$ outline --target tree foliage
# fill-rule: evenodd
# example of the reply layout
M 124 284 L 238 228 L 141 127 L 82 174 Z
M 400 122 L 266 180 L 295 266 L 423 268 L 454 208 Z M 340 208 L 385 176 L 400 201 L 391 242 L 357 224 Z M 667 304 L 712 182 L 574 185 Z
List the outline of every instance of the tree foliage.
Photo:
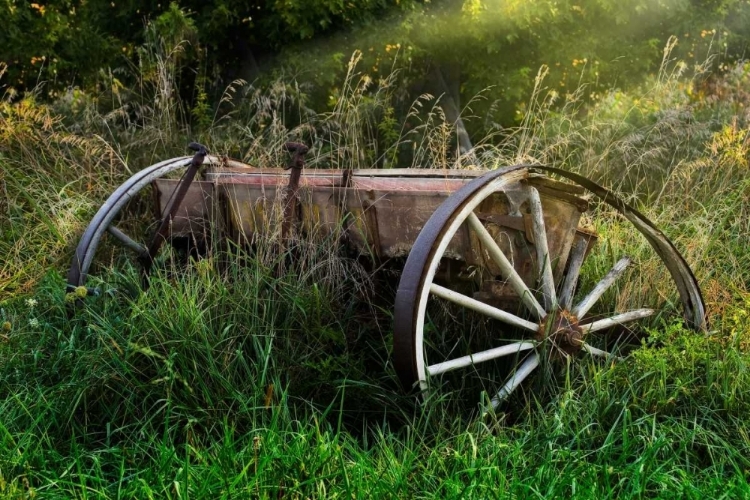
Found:
M 406 104 L 423 92 L 451 98 L 460 110 L 478 94 L 482 98 L 471 103 L 472 112 L 484 118 L 480 135 L 494 122 L 506 125 L 522 118 L 538 73 L 546 75 L 542 87 L 561 103 L 567 98 L 592 100 L 613 87 L 628 88 L 661 71 L 667 46 L 669 61 L 682 60 L 689 66 L 704 65 L 708 59 L 716 70 L 724 62 L 745 57 L 750 33 L 750 1 L 741 0 L 447 0 L 423 4 L 405 14 L 352 33 L 342 33 L 331 42 L 291 46 L 286 49 L 285 63 L 293 67 L 295 75 L 306 74 L 320 87 L 338 79 L 335 75 L 346 70 L 344 55 L 359 48 L 364 55 L 361 71 L 375 78 L 382 77 L 396 67 L 401 68 L 402 88 L 410 89 Z
M 80 79 L 86 77 L 90 71 L 82 70 L 84 63 L 94 71 L 111 63 L 117 55 L 117 44 L 115 39 L 103 29 L 99 29 L 91 11 L 82 0 L 50 0 L 38 3 L 14 0 L 3 0 L 0 4 L 0 15 L 4 21 L 0 36 L 0 60 L 9 65 L 6 83 L 21 89 L 27 88 L 41 81 L 80 83 Z
M 356 50 L 362 52 L 361 70 L 375 80 L 400 69 L 397 94 L 407 105 L 422 93 L 447 96 L 442 101 L 451 121 L 476 94 L 483 95 L 483 103 L 473 102 L 473 110 L 489 122 L 506 124 L 522 117 L 539 68 L 545 68 L 547 91 L 564 98 L 586 83 L 585 98 L 593 99 L 612 86 L 628 87 L 659 71 L 667 41 L 671 40 L 672 56 L 697 65 L 713 54 L 728 59 L 743 57 L 750 34 L 750 0 L 365 0 L 354 2 L 339 0 L 181 0 L 168 3 L 162 0 L 50 0 L 39 4 L 18 0 L 0 0 L 0 14 L 8 20 L 7 29 L 0 31 L 0 61 L 10 65 L 1 83 L 23 91 L 45 81 L 48 93 L 67 86 L 90 88 L 102 69 L 150 64 L 143 51 L 158 38 L 184 52 L 176 69 L 182 72 L 181 93 L 204 107 L 213 99 L 207 88 L 213 84 L 217 98 L 228 81 L 238 78 L 255 79 L 269 66 L 289 71 L 298 79 L 313 82 L 310 98 L 317 107 L 334 102 L 350 55 Z
M 232 67 L 241 67 L 250 59 L 279 50 L 284 45 L 357 24 L 372 22 L 379 13 L 393 8 L 406 9 L 415 4 L 417 0 L 367 0 L 352 2 L 337 0 L 182 0 L 170 3 L 165 0 L 51 0 L 32 3 L 25 0 L 1 0 L 0 11 L 6 28 L 0 31 L 0 60 L 9 64 L 8 82 L 16 88 L 29 88 L 43 80 L 62 85 L 84 83 L 103 67 L 124 65 L 126 59 L 134 55 L 134 48 L 145 41 L 148 20 L 162 19 L 160 32 L 171 33 L 185 32 L 173 23 L 179 16 L 163 16 L 170 11 L 179 10 L 194 24 L 198 36 L 194 41 L 207 48 L 210 64 L 220 72 Z

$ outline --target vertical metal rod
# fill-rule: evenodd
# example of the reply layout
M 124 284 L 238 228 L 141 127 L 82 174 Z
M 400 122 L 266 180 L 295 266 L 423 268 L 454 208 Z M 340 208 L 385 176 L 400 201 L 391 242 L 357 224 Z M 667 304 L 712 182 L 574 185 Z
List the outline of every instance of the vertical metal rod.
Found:
M 291 152 L 293 156 L 289 165 L 287 168 L 291 170 L 289 182 L 286 192 L 282 225 L 282 239 L 287 239 L 292 225 L 297 217 L 298 197 L 299 186 L 302 170 L 305 165 L 304 155 L 310 150 L 306 145 L 300 143 L 288 142 L 284 146 L 287 151 Z
M 196 152 L 190 163 L 189 167 L 175 190 L 164 211 L 160 224 L 148 245 L 145 252 L 141 254 L 138 258 L 143 267 L 144 276 L 148 274 L 153 264 L 153 260 L 168 235 L 170 223 L 176 214 L 187 192 L 203 162 L 208 152 L 207 148 L 201 144 L 191 143 L 188 147 Z

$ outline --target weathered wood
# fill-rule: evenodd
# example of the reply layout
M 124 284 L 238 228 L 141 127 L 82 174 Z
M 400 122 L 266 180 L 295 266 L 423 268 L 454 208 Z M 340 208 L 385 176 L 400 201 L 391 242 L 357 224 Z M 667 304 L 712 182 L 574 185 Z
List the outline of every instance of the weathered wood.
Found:
M 536 176 L 531 176 L 525 183 L 536 188 L 542 197 L 547 197 L 573 204 L 581 212 L 586 212 L 589 207 L 589 201 L 581 196 L 585 190 L 579 186 L 560 182 L 541 175 Z
M 106 230 L 126 247 L 133 251 L 138 255 L 143 255 L 147 250 L 145 246 L 135 241 L 117 227 L 113 225 L 109 225 Z
M 587 324 L 580 325 L 580 326 L 584 333 L 589 333 L 607 329 L 632 321 L 649 317 L 656 312 L 652 309 L 645 308 L 622 313 L 605 319 L 597 320 Z
M 430 292 L 435 295 L 449 301 L 510 325 L 522 328 L 535 333 L 539 330 L 539 324 L 525 320 L 507 312 L 493 307 L 484 303 L 441 286 L 433 283 L 430 287 Z
M 451 169 L 422 168 L 374 169 L 357 169 L 353 170 L 343 169 L 328 169 L 308 168 L 303 175 L 322 177 L 328 176 L 341 178 L 345 171 L 351 172 L 352 177 L 420 178 L 436 178 L 440 179 L 445 178 L 472 179 L 486 174 L 487 170 Z M 226 165 L 213 166 L 208 169 L 207 174 L 209 176 L 254 175 L 281 176 L 289 176 L 288 172 L 280 168 L 264 168 L 254 167 L 228 159 Z M 549 180 L 553 183 L 563 184 L 556 181 Z
M 379 246 L 379 256 L 390 258 L 406 256 L 422 228 L 431 215 L 449 196 L 450 192 L 423 192 L 418 195 L 409 192 L 372 190 L 366 191 L 353 188 L 342 191 L 337 189 L 339 205 L 347 215 L 349 242 L 354 250 L 372 254 L 374 245 Z M 461 256 L 466 250 L 460 247 L 460 241 L 453 241 L 449 248 L 449 255 Z M 369 237 L 376 226 L 378 233 L 378 238 Z M 373 215 L 377 218 L 377 222 L 372 220 Z
M 533 187 L 529 187 L 529 193 L 530 211 L 532 216 L 533 232 L 535 241 L 538 272 L 541 283 L 544 304 L 546 311 L 552 311 L 557 301 L 556 296 L 548 243 L 541 200 L 538 191 Z
M 485 223 L 489 222 L 499 226 L 516 230 L 524 233 L 528 241 L 533 243 L 533 235 L 530 231 L 530 224 L 525 216 L 514 216 L 502 214 L 484 213 L 476 213 L 479 220 Z
M 515 291 L 529 310 L 533 314 L 540 319 L 546 315 L 545 311 L 535 298 L 522 278 L 519 276 L 514 267 L 497 245 L 492 237 L 476 216 L 472 212 L 467 218 L 469 225 L 474 231 L 483 243 L 485 249 L 490 255 L 493 261 L 500 267 L 504 277 Z
M 354 251 L 383 260 L 407 256 L 422 227 L 439 206 L 456 190 L 487 172 L 478 170 L 429 169 L 374 169 L 356 170 L 311 168 L 303 172 L 299 183 L 300 217 L 297 226 L 308 236 L 341 238 Z M 194 235 L 207 229 L 211 219 L 208 200 L 216 194 L 224 205 L 230 232 L 242 242 L 276 236 L 281 230 L 284 190 L 289 181 L 289 171 L 276 168 L 256 168 L 226 158 L 213 158 L 205 173 L 206 181 L 192 186 L 180 211 L 173 222 L 172 234 L 176 236 Z M 535 240 L 532 217 L 528 212 L 526 186 L 517 183 L 487 198 L 476 210 L 496 249 L 505 254 L 519 282 L 534 283 Z M 561 279 L 575 234 L 583 201 L 566 184 L 535 176 L 528 184 L 538 188 L 548 244 L 549 267 L 555 280 Z M 478 234 L 464 224 L 449 243 L 443 259 L 454 264 L 441 266 L 440 277 L 448 282 L 469 277 L 481 284 L 508 275 L 490 254 Z M 522 290 L 517 286 L 483 288 L 483 294 L 490 293 L 496 303 L 526 302 L 540 318 L 543 314 L 529 299 L 539 304 L 528 289 Z M 161 200 L 167 200 L 174 188 L 177 180 L 159 180 L 157 186 Z M 561 200 L 547 193 L 562 193 L 570 199 Z M 522 300 L 519 291 L 528 297 Z
M 539 357 L 536 353 L 532 353 L 516 370 L 511 377 L 495 396 L 492 398 L 491 403 L 493 410 L 497 408 L 532 372 L 539 364 Z
M 474 178 L 473 176 L 457 177 L 423 177 L 411 176 L 399 177 L 365 176 L 354 174 L 349 181 L 349 186 L 361 190 L 383 190 L 413 192 L 453 192 Z M 247 185 L 279 186 L 288 184 L 288 175 L 284 170 L 275 169 L 267 172 L 237 173 L 224 172 L 207 174 L 207 178 L 220 184 Z M 321 171 L 312 169 L 304 172 L 299 182 L 300 187 L 345 187 L 345 177 L 341 171 Z
M 170 236 L 175 237 L 209 234 L 211 229 L 210 225 L 213 219 L 211 211 L 214 197 L 214 185 L 210 182 L 196 180 L 192 182 L 171 222 Z M 179 179 L 158 179 L 154 181 L 155 188 L 155 217 L 160 220 L 166 207 L 167 203 L 179 182 Z
M 599 349 L 588 344 L 584 342 L 582 348 L 590 354 L 595 356 L 609 358 L 613 358 L 620 361 L 624 358 L 616 356 L 606 351 Z
M 575 316 L 581 320 L 599 298 L 605 293 L 624 272 L 631 263 L 631 259 L 627 256 L 618 261 L 602 280 L 591 290 L 571 312 Z
M 529 350 L 534 348 L 536 344 L 529 342 L 519 342 L 479 352 L 426 367 L 430 376 L 435 376 L 447 372 L 499 358 L 500 357 L 516 354 L 525 350 Z
M 564 309 L 569 309 L 571 305 L 580 272 L 588 246 L 588 240 L 581 234 L 576 234 L 575 241 L 572 252 L 569 259 L 568 266 L 568 270 L 561 288 L 559 302 L 560 306 Z

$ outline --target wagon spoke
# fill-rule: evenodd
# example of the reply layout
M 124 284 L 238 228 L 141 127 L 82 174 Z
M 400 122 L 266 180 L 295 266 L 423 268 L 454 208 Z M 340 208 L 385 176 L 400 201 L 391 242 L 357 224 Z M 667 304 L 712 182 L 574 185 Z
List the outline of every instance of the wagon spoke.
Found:
M 520 327 L 533 332 L 537 332 L 539 328 L 538 324 L 525 320 L 507 312 L 467 296 L 433 283 L 430 286 L 430 292 L 435 295 L 449 301 L 503 322 L 515 326 Z
M 571 312 L 581 320 L 595 303 L 614 283 L 618 277 L 622 275 L 627 268 L 631 263 L 631 258 L 624 257 L 614 265 L 612 269 L 607 274 L 591 291 Z
M 114 225 L 110 225 L 107 227 L 107 231 L 118 240 L 127 248 L 139 255 L 145 254 L 146 250 L 145 246 L 138 243 L 131 238 Z
M 539 356 L 534 352 L 530 357 L 525 360 L 517 369 L 511 377 L 495 396 L 491 401 L 492 408 L 495 409 L 523 382 L 539 364 Z
M 583 349 L 593 356 L 609 358 L 613 358 L 617 360 L 621 360 L 624 358 L 617 356 L 613 355 L 613 354 L 603 350 L 594 347 L 589 344 L 584 342 L 582 346 Z
M 582 330 L 586 333 L 589 333 L 607 329 L 617 325 L 621 325 L 628 322 L 649 317 L 656 312 L 652 309 L 644 308 L 615 315 L 609 318 L 594 321 L 590 323 L 581 325 Z
M 503 276 L 509 283 L 513 289 L 521 298 L 523 302 L 530 312 L 540 319 L 544 317 L 546 313 L 522 279 L 515 270 L 495 241 L 476 215 L 472 211 L 467 218 L 469 224 L 479 238 L 495 264 L 500 268 Z
M 519 342 L 479 352 L 432 365 L 427 368 L 427 372 L 431 377 L 442 373 L 488 361 L 501 357 L 517 353 L 534 348 L 535 344 L 530 342 Z
M 561 288 L 559 300 L 560 307 L 564 309 L 569 309 L 571 305 L 573 296 L 588 245 L 588 238 L 577 233 L 573 248 L 570 255 L 569 261 L 568 270 Z
M 536 188 L 530 186 L 529 193 L 530 208 L 532 219 L 532 227 L 537 256 L 537 260 L 541 282 L 544 304 L 547 311 L 551 311 L 557 301 L 549 252 L 549 249 L 541 201 L 539 194 Z

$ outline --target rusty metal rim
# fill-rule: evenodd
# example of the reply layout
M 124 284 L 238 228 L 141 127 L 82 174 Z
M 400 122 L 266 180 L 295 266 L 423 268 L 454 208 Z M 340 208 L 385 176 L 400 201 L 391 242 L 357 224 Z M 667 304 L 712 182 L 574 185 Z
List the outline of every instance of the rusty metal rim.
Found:
M 394 313 L 394 343 L 393 354 L 394 366 L 404 388 L 408 390 L 412 389 L 420 378 L 417 362 L 417 349 L 422 349 L 417 344 L 416 334 L 420 303 L 425 281 L 431 273 L 429 267 L 433 260 L 440 240 L 461 210 L 472 198 L 479 191 L 493 180 L 521 169 L 554 173 L 574 182 L 589 191 L 601 200 L 614 208 L 630 221 L 638 231 L 642 233 L 669 271 L 678 289 L 684 310 L 684 316 L 688 325 L 697 330 L 706 331 L 705 307 L 701 292 L 696 279 L 686 261 L 672 243 L 651 221 L 612 192 L 582 176 L 556 168 L 537 165 L 519 165 L 493 171 L 469 183 L 449 197 L 432 215 L 415 241 L 404 268 L 397 292 Z
M 174 171 L 189 166 L 191 157 L 186 156 L 163 161 L 141 170 L 132 176 L 115 190 L 102 205 L 93 218 L 82 235 L 72 259 L 67 279 L 68 289 L 85 285 L 88 271 L 102 236 L 124 205 L 136 194 L 154 180 Z M 207 157 L 203 163 L 216 161 L 216 157 Z

